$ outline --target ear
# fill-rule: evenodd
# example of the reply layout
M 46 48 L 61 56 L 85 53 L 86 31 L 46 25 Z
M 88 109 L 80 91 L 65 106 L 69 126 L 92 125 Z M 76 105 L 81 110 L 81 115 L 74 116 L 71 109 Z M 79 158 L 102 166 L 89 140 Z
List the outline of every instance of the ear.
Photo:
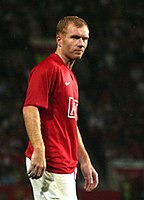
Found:
M 62 46 L 62 35 L 61 34 L 57 34 L 56 37 L 57 46 L 60 47 Z

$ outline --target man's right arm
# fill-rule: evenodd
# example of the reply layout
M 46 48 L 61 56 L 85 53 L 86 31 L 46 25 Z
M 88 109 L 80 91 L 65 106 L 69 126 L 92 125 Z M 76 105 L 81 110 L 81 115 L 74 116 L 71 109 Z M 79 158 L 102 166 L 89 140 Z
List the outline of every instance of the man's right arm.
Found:
M 27 174 L 30 178 L 40 178 L 43 174 L 46 168 L 45 153 L 45 148 L 41 132 L 41 124 L 39 111 L 37 107 L 33 106 L 24 106 L 23 109 L 23 116 L 27 133 L 30 141 L 32 145 L 34 150 L 31 159 L 31 164 Z

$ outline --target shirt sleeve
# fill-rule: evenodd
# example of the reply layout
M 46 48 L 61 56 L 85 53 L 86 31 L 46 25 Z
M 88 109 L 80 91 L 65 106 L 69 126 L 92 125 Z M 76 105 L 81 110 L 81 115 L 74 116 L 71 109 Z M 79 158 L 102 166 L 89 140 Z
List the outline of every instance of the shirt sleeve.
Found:
M 26 106 L 30 105 L 47 109 L 48 108 L 48 104 L 49 96 L 55 81 L 54 80 L 54 74 L 52 69 L 47 67 L 47 70 L 43 69 L 43 67 L 36 67 L 31 71 L 28 82 L 28 86 L 24 106 Z

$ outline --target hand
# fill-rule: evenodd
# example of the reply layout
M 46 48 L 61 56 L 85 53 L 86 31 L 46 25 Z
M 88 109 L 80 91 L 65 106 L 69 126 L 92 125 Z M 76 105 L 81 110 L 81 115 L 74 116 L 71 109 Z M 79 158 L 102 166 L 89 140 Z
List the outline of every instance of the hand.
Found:
M 41 177 L 43 175 L 46 168 L 45 153 L 38 151 L 34 151 L 31 158 L 31 162 L 29 170 L 27 172 L 28 177 L 33 179 L 37 179 Z
M 90 192 L 91 191 L 96 188 L 99 182 L 98 178 L 98 174 L 95 170 L 91 164 L 91 163 L 88 162 L 88 163 L 81 164 L 81 170 L 85 180 L 84 188 L 85 190 Z

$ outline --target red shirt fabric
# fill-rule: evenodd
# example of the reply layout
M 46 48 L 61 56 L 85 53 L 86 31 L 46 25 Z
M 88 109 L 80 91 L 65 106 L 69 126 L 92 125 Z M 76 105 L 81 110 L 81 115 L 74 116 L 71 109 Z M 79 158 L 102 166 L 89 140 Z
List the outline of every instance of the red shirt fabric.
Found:
M 41 125 L 41 129 L 44 142 L 45 146 L 47 170 L 50 172 L 63 174 L 72 173 L 77 165 L 78 159 L 78 139 L 76 127 L 77 123 L 78 91 L 77 81 L 72 71 L 66 66 L 62 60 L 57 54 L 53 53 L 39 64 L 32 69 L 29 76 L 28 85 L 24 106 L 34 106 L 38 107 L 40 113 Z M 33 151 L 32 145 L 29 141 L 25 154 L 29 158 L 31 158 Z

